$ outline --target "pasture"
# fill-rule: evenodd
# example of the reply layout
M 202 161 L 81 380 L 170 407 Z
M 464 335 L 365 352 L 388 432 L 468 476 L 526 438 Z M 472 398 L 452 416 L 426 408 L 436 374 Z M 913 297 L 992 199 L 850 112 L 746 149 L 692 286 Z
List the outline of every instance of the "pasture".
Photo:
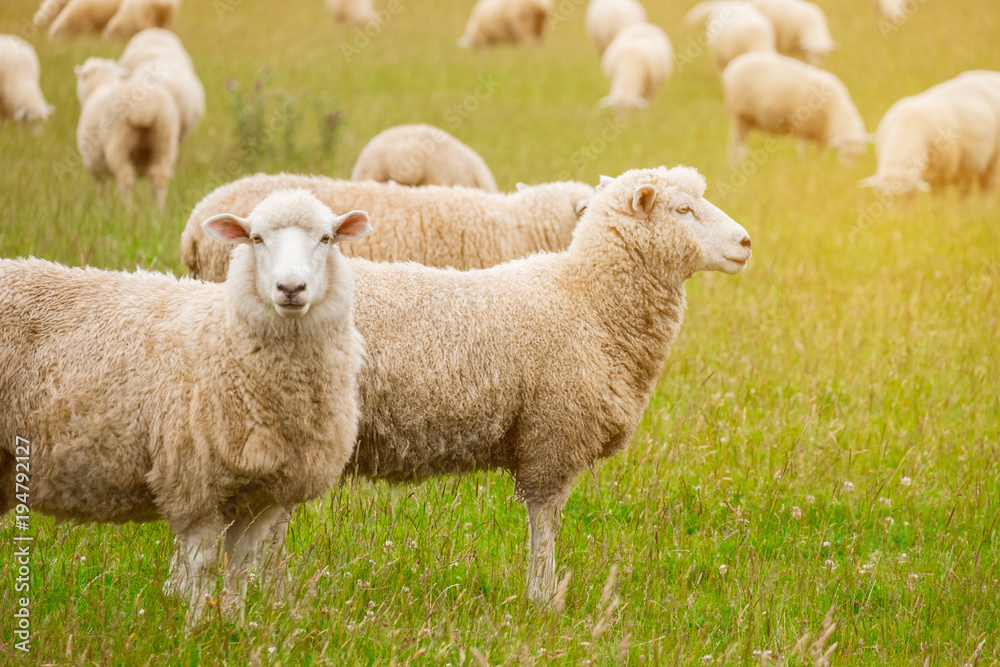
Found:
M 385 21 L 370 33 L 336 24 L 319 0 L 188 0 L 176 25 L 207 92 L 207 115 L 182 147 L 164 213 L 155 212 L 148 182 L 140 181 L 132 210 L 98 188 L 80 164 L 74 138 L 79 112 L 72 69 L 91 55 L 118 57 L 124 44 L 87 36 L 54 43 L 28 29 L 36 0 L 5 0 L 0 7 L 0 31 L 28 37 L 42 61 L 42 89 L 57 111 L 39 134 L 0 124 L 0 257 L 34 256 L 73 265 L 184 272 L 178 238 L 192 207 L 214 187 L 255 171 L 287 171 L 348 177 L 357 153 L 380 129 L 420 121 L 441 126 L 480 152 L 502 188 L 565 179 L 596 181 L 634 167 L 688 164 L 706 174 L 709 199 L 748 229 L 755 254 L 740 276 L 701 272 L 688 282 L 687 318 L 641 425 L 627 450 L 576 481 L 556 546 L 560 576 L 571 571 L 562 612 L 541 614 L 523 599 L 528 523 L 508 477 L 489 472 L 398 487 L 345 478 L 341 487 L 295 512 L 289 533 L 288 600 L 251 586 L 244 625 L 218 619 L 186 635 L 183 602 L 162 594 L 172 542 L 167 525 L 70 525 L 31 515 L 30 652 L 13 649 L 17 542 L 13 513 L 0 520 L 0 662 L 7 664 L 434 664 L 809 664 L 833 646 L 832 665 L 998 664 L 1000 653 L 1000 209 L 979 197 L 923 196 L 887 205 L 856 183 L 875 172 L 874 150 L 847 168 L 831 152 L 812 149 L 801 162 L 791 140 L 752 135 L 748 159 L 734 169 L 727 162 L 728 121 L 712 56 L 681 20 L 694 1 L 645 2 L 652 22 L 668 31 L 676 54 L 675 71 L 647 111 L 620 117 L 595 105 L 609 88 L 583 30 L 584 0 L 557 1 L 554 25 L 542 45 L 466 52 L 456 47 L 472 2 L 376 0 Z M 971 68 L 1000 70 L 1000 9 L 993 0 L 914 1 L 912 15 L 900 25 L 880 24 L 870 0 L 820 0 L 840 48 L 823 65 L 844 80 L 871 133 L 891 103 Z

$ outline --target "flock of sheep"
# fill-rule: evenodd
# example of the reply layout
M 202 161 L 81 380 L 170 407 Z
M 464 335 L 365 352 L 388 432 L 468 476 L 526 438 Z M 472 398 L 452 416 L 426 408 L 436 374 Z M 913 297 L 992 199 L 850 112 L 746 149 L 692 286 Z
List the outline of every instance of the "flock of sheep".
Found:
M 683 319 L 686 280 L 702 269 L 738 274 L 752 256 L 748 232 L 705 199 L 705 180 L 691 167 L 632 170 L 596 186 L 563 181 L 500 194 L 489 168 L 474 150 L 437 128 L 409 124 L 381 133 L 362 151 L 350 182 L 319 176 L 253 175 L 215 189 L 194 208 L 181 239 L 182 258 L 195 278 L 71 268 L 36 259 L 0 259 L 0 392 L 7 404 L 0 420 L 0 514 L 14 509 L 15 436 L 31 441 L 31 507 L 64 519 L 117 522 L 166 519 L 178 538 L 167 589 L 190 598 L 189 622 L 201 620 L 221 561 L 238 612 L 250 569 L 277 575 L 290 509 L 329 490 L 344 471 L 397 482 L 496 468 L 511 472 L 529 516 L 528 598 L 544 605 L 556 592 L 555 539 L 559 514 L 577 473 L 624 448 L 640 419 Z M 180 39 L 164 28 L 179 4 L 165 0 L 45 0 L 35 21 L 52 23 L 51 32 L 109 29 L 118 14 L 132 37 L 118 61 L 90 58 L 76 72 L 81 111 L 77 139 L 86 168 L 95 176 L 112 175 L 127 199 L 137 177 L 148 175 L 162 207 L 179 145 L 205 114 L 204 91 Z M 847 158 L 862 152 L 869 139 L 848 91 L 834 75 L 784 54 L 818 59 L 835 47 L 821 10 L 805 0 L 756 0 L 699 4 L 688 17 L 708 26 L 733 124 L 732 155 L 739 160 L 748 130 L 759 129 L 831 145 Z M 893 105 L 878 131 L 879 168 L 869 184 L 899 192 L 953 182 L 992 189 L 1000 146 L 1000 73 L 972 72 Z M 612 83 L 605 105 L 643 108 L 671 70 L 671 43 L 635 0 L 591 0 L 585 20 Z M 541 39 L 551 7 L 548 0 L 479 0 L 461 42 L 470 46 Z M 41 122 L 51 113 L 38 86 L 38 59 L 25 41 L 7 35 L 0 38 L 0 112 L 18 121 Z M 332 0 L 328 4 L 343 21 L 371 21 L 371 0 Z M 931 145 L 937 131 L 947 131 L 952 143 Z

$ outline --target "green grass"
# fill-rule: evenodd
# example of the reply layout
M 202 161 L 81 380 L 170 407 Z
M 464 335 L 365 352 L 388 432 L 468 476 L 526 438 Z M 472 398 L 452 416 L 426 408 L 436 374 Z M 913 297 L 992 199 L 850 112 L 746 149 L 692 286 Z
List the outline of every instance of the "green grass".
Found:
M 742 276 L 703 274 L 690 280 L 688 317 L 631 448 L 579 479 L 564 514 L 557 550 L 560 569 L 573 572 L 562 614 L 541 614 L 523 602 L 527 522 L 507 476 L 487 473 L 396 488 L 353 481 L 296 512 L 289 538 L 292 595 L 288 603 L 253 589 L 245 626 L 217 621 L 191 636 L 183 630 L 184 605 L 161 594 L 172 539 L 166 525 L 75 526 L 32 515 L 31 654 L 14 655 L 10 619 L 15 607 L 12 517 L 0 529 L 1 662 L 77 664 L 479 664 L 473 649 L 493 664 L 739 664 L 758 660 L 757 650 L 801 665 L 795 643 L 808 632 L 813 642 L 831 609 L 834 665 L 996 664 L 1000 659 L 1000 343 L 1000 213 L 981 200 L 922 196 L 886 209 L 855 181 L 874 172 L 873 153 L 847 169 L 825 152 L 800 162 L 787 139 L 768 152 L 761 136 L 750 142 L 760 161 L 733 173 L 726 163 L 727 120 L 712 58 L 703 53 L 673 75 L 649 111 L 620 124 L 594 104 L 608 89 L 582 28 L 583 2 L 562 2 L 566 18 L 542 46 L 466 53 L 454 47 L 472 2 L 409 0 L 348 64 L 340 46 L 354 43 L 355 31 L 335 24 L 318 0 L 281 3 L 245 0 L 220 17 L 221 2 L 184 2 L 178 27 L 208 92 L 208 115 L 182 148 L 165 214 L 154 213 L 148 184 L 141 183 L 133 212 L 103 195 L 75 160 L 76 103 L 72 67 L 91 55 L 118 56 L 122 45 L 87 37 L 55 44 L 35 35 L 45 94 L 59 109 L 40 135 L 0 125 L 0 256 L 33 255 L 72 264 L 182 271 L 178 238 L 192 206 L 216 185 L 260 169 L 347 175 L 367 139 L 388 125 L 422 121 L 442 126 L 480 151 L 503 187 L 569 177 L 590 181 L 634 167 L 687 163 L 707 174 L 710 198 L 750 230 L 755 256 Z M 883 36 L 870 2 L 821 1 L 841 48 L 826 65 L 846 82 L 871 131 L 891 102 L 971 68 L 1000 69 L 1000 10 L 992 0 L 923 3 L 901 29 Z M 266 65 L 267 90 L 297 100 L 302 114 L 289 150 L 280 131 L 263 149 L 239 150 L 227 79 L 247 92 Z M 679 53 L 698 43 L 679 22 L 693 1 L 648 4 L 652 20 L 667 28 Z M 0 7 L 0 31 L 21 34 L 35 0 L 6 0 Z M 334 151 L 320 149 L 320 116 L 339 109 L 345 115 Z M 614 565 L 620 601 L 599 637 L 593 633 L 608 607 L 601 594 Z

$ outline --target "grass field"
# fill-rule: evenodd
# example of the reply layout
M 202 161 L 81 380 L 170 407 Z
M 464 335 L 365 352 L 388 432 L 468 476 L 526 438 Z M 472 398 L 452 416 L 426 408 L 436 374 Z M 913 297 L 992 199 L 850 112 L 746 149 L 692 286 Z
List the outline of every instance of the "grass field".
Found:
M 190 636 L 184 632 L 184 605 L 162 594 L 172 540 L 166 525 L 76 526 L 31 516 L 30 653 L 13 649 L 16 533 L 10 514 L 0 523 L 0 664 L 451 664 L 742 664 L 782 660 L 803 666 L 834 645 L 831 662 L 846 665 L 998 664 L 1000 655 L 1000 210 L 981 200 L 923 196 L 887 207 L 855 182 L 875 171 L 873 152 L 849 168 L 824 151 L 799 161 L 791 141 L 751 140 L 751 159 L 732 171 L 726 161 L 727 120 L 712 59 L 680 21 L 695 0 L 648 3 L 651 20 L 666 28 L 679 55 L 677 70 L 647 112 L 620 120 L 594 104 L 608 89 L 583 30 L 583 0 L 557 2 L 559 22 L 543 46 L 467 53 L 455 47 L 472 2 L 395 0 L 384 24 L 370 38 L 335 23 L 318 0 L 185 1 L 177 27 L 207 90 L 208 114 L 182 148 L 165 214 L 154 212 L 148 183 L 140 183 L 132 212 L 100 191 L 76 160 L 75 129 L 79 111 L 71 68 L 91 55 L 117 57 L 123 45 L 87 37 L 56 43 L 26 32 L 36 0 L 3 0 L 0 32 L 28 35 L 42 59 L 42 88 L 58 111 L 39 135 L 0 124 L 0 257 L 31 255 L 75 265 L 183 271 L 178 238 L 191 208 L 213 187 L 251 172 L 284 170 L 346 177 L 367 139 L 389 125 L 420 121 L 442 126 L 481 152 L 504 190 L 517 183 L 615 175 L 628 168 L 683 163 L 698 167 L 709 179 L 708 197 L 749 230 L 755 255 L 742 275 L 701 274 L 690 280 L 688 317 L 630 449 L 577 481 L 556 547 L 560 570 L 572 572 L 563 612 L 543 615 L 523 601 L 528 523 L 506 475 L 484 474 L 395 488 L 354 480 L 296 512 L 289 537 L 292 596 L 288 602 L 251 590 L 245 626 L 217 620 Z M 869 0 L 821 0 L 840 48 L 825 65 L 845 81 L 871 132 L 891 102 L 971 68 L 1000 69 L 1000 9 L 993 0 L 915 1 L 913 15 L 901 27 L 880 26 Z M 254 88 L 268 101 L 262 129 L 253 129 Z M 603 593 L 613 568 L 617 603 Z M 827 614 L 836 627 L 816 648 Z

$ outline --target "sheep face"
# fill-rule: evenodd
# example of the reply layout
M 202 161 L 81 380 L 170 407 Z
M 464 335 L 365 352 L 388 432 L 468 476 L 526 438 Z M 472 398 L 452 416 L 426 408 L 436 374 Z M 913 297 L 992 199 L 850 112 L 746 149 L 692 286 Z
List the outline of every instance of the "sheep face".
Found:
M 668 211 L 676 223 L 694 237 L 699 249 L 698 257 L 694 270 L 714 270 L 729 274 L 736 274 L 743 270 L 751 256 L 751 240 L 746 230 L 722 211 L 702 197 L 695 198 L 684 193 L 680 193 L 671 198 Z
M 222 214 L 211 217 L 202 224 L 205 232 L 220 242 L 231 244 L 246 244 L 251 247 L 256 267 L 256 288 L 259 298 L 283 318 L 296 318 L 305 315 L 313 304 L 323 300 L 328 286 L 328 261 L 340 253 L 331 247 L 338 242 L 364 238 L 371 230 L 367 212 L 353 211 L 338 217 L 310 193 L 303 191 L 279 191 L 267 197 L 245 218 L 229 214 Z

